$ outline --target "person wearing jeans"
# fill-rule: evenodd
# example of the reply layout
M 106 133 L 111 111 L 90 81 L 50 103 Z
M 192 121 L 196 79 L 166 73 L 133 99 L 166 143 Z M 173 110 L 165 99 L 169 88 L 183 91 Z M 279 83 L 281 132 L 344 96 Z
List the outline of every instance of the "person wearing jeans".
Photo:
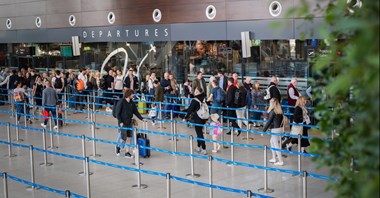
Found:
M 53 117 L 55 126 L 54 125 L 54 129 L 58 129 L 57 120 L 56 110 L 56 106 L 58 101 L 58 96 L 56 92 L 51 86 L 51 85 L 50 81 L 46 81 L 45 84 L 46 88 L 43 90 L 42 97 L 42 105 L 45 109 L 45 110 L 49 112 L 52 117 Z M 47 120 L 45 120 L 44 123 L 41 123 L 41 126 L 45 128 L 46 128 L 47 122 Z

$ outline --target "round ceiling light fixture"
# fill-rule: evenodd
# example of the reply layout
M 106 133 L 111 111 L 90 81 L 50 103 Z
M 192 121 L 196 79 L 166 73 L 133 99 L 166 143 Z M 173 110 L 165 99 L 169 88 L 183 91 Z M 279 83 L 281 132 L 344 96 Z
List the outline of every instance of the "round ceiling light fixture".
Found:
M 11 29 L 12 27 L 12 23 L 11 19 L 7 19 L 6 21 L 6 25 L 7 29 Z
M 207 7 L 205 11 L 206 17 L 210 20 L 214 19 L 216 16 L 216 10 L 215 6 L 211 5 L 207 6 Z
M 70 15 L 69 18 L 69 23 L 71 26 L 75 26 L 76 22 L 76 17 L 74 15 Z
M 36 17 L 35 22 L 36 27 L 39 28 L 41 27 L 42 23 L 42 21 L 40 17 Z
M 161 11 L 159 9 L 155 9 L 152 14 L 153 20 L 156 22 L 160 22 L 162 17 Z
M 114 24 L 116 17 L 114 13 L 113 12 L 109 12 L 108 15 L 107 20 L 108 18 L 108 22 L 111 24 Z
M 273 1 L 269 6 L 269 11 L 271 15 L 271 16 L 276 17 L 280 15 L 282 10 L 282 6 L 280 2 L 276 1 Z

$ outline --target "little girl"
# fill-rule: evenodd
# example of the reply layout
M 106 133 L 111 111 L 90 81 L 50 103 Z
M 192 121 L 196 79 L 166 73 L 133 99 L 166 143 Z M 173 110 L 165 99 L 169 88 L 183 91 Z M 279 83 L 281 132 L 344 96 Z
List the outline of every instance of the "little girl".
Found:
M 219 135 L 223 132 L 222 125 L 219 121 L 219 115 L 215 113 L 216 114 L 212 114 L 211 117 L 212 122 L 210 123 L 211 129 L 209 133 L 212 137 L 213 140 L 216 141 L 218 140 Z M 220 149 L 220 144 L 216 142 L 213 143 L 213 148 L 215 148 L 211 151 L 214 153 L 218 152 Z
M 156 109 L 156 105 L 157 104 L 153 103 L 152 102 L 151 109 L 149 112 L 149 116 L 152 120 L 152 125 L 155 125 L 155 119 L 157 115 L 155 114 L 157 114 Z

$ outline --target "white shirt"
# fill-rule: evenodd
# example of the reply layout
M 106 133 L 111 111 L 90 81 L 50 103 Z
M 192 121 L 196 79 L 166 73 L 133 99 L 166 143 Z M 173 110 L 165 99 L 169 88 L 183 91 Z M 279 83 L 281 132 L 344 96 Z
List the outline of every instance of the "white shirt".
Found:
M 115 77 L 114 80 L 114 89 L 117 90 L 122 90 L 123 88 L 123 77 L 121 74 L 119 77 L 119 75 Z

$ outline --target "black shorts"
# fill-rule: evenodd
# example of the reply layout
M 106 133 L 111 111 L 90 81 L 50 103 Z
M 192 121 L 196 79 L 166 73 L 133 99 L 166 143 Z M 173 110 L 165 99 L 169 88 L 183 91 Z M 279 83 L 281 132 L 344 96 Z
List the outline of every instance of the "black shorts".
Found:
M 120 129 L 121 137 L 122 140 L 126 141 L 127 138 L 131 138 L 133 133 L 132 132 L 134 131 L 130 130 Z M 124 124 L 123 127 L 130 128 L 132 128 L 132 125 L 128 126 Z

